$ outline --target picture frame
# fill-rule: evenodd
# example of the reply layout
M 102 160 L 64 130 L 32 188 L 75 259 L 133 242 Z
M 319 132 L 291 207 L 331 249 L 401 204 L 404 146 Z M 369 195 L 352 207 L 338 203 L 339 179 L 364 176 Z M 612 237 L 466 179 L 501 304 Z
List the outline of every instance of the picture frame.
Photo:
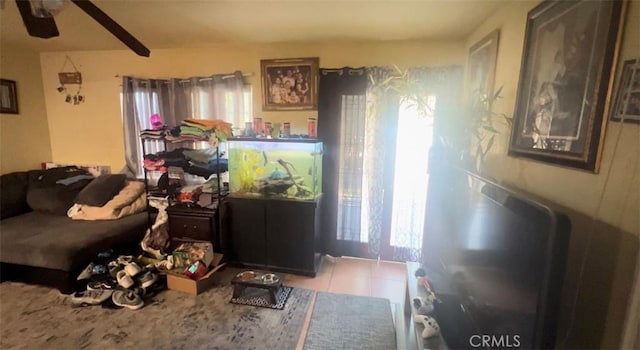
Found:
M 509 156 L 520 157 L 567 167 L 598 173 L 606 122 L 605 113 L 608 107 L 612 92 L 613 76 L 618 55 L 620 35 L 626 2 L 601 0 L 555 1 L 546 0 L 528 12 L 513 127 L 509 147 Z
M 4 79 L 0 79 L 0 113 L 7 114 L 19 114 L 16 82 L 12 80 Z
M 467 72 L 466 76 L 467 88 L 467 98 L 470 100 L 477 96 L 487 96 L 493 93 L 499 41 L 500 34 L 500 30 L 496 29 L 470 47 L 467 63 Z
M 311 57 L 309 58 L 271 59 L 261 60 L 261 72 L 263 107 L 263 111 L 317 110 L 317 95 L 318 79 L 319 57 Z
M 636 123 L 640 124 L 640 58 L 624 61 L 621 74 L 617 88 L 615 102 L 610 114 L 610 120 L 618 122 L 623 122 Z

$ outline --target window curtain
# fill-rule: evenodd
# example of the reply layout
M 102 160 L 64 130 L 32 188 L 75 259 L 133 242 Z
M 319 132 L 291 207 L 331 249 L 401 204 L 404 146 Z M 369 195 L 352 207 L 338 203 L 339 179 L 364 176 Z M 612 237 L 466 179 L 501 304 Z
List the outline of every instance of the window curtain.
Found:
M 221 119 L 229 122 L 238 127 L 243 126 L 245 122 L 251 121 L 251 91 L 250 86 L 246 85 L 241 72 L 237 71 L 232 74 L 222 74 L 205 77 L 194 77 L 187 79 L 174 78 L 170 79 L 143 79 L 127 76 L 123 77 L 123 90 L 122 105 L 123 127 L 125 146 L 126 172 L 131 176 L 140 177 L 143 172 L 141 164 L 143 156 L 139 134 L 141 130 L 151 128 L 150 115 L 159 114 L 165 125 L 169 128 L 180 125 L 181 121 L 187 118 L 206 119 Z M 147 153 L 154 153 L 163 149 L 161 141 L 154 144 L 148 143 Z
M 361 256 L 367 251 L 366 242 L 361 242 L 361 196 L 363 176 L 362 172 L 365 123 L 367 75 L 364 68 L 343 67 L 338 69 L 320 69 L 318 105 L 318 137 L 324 142 L 322 183 L 323 189 L 321 230 L 322 234 L 322 252 L 336 256 Z
M 387 253 L 390 239 L 391 217 L 391 204 L 393 200 L 393 172 L 395 161 L 395 145 L 400 97 L 393 89 L 386 90 L 384 94 L 376 92 L 371 81 L 380 82 L 387 80 L 394 74 L 394 70 L 387 67 L 372 67 L 367 69 L 368 80 L 367 95 L 367 120 L 364 153 L 365 203 L 363 209 L 367 218 L 367 222 L 364 228 L 369 241 L 368 248 L 368 255 L 375 258 L 383 256 L 388 260 Z
M 420 114 L 433 114 L 433 143 L 430 152 L 437 151 L 449 137 L 447 133 L 454 132 L 450 127 L 458 122 L 451 121 L 458 120 L 463 78 L 463 71 L 461 66 L 448 66 L 446 67 L 416 67 L 408 69 L 407 78 L 411 83 L 412 90 L 405 96 L 395 96 L 409 105 L 420 99 L 422 106 L 429 106 L 428 99 L 435 99 L 433 110 L 429 107 Z M 412 232 L 395 231 L 397 246 L 383 245 L 381 254 L 388 259 L 399 261 L 420 261 L 424 250 L 424 243 L 425 232 L 422 232 L 422 240 L 417 240 Z M 430 210 L 428 201 L 432 180 L 433 169 L 438 167 L 437 162 L 433 162 L 431 154 L 419 154 L 418 156 L 429 158 L 429 174 L 428 179 L 415 178 L 415 181 L 428 181 L 426 212 Z M 399 214 L 406 220 L 412 222 L 426 219 L 426 213 L 415 210 Z M 393 183 L 385 182 L 388 195 L 383 198 L 389 201 L 384 205 L 388 212 L 384 214 L 391 216 L 391 206 L 393 199 Z M 388 153 L 386 164 L 395 164 L 395 141 L 393 145 L 389 145 L 386 149 L 393 150 L 393 154 Z M 395 106 L 386 113 L 395 113 L 394 117 L 386 117 L 394 120 L 396 127 L 398 118 L 397 113 L 399 109 Z M 382 238 L 386 240 L 386 233 L 391 231 L 391 218 L 388 225 L 385 221 Z M 392 140 L 396 139 L 396 135 L 385 135 Z M 393 180 L 394 174 L 385 173 Z M 389 74 L 389 70 L 385 68 L 386 74 Z M 376 190 L 373 186 L 371 190 Z M 425 221 L 425 231 L 427 226 Z

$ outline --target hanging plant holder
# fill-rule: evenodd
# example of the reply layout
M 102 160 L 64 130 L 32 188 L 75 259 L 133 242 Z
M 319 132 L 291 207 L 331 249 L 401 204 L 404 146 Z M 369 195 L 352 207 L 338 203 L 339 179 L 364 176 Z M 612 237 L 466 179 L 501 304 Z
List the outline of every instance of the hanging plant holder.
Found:
M 82 85 L 82 76 L 70 58 L 67 56 L 58 74 L 60 85 L 57 89 L 57 91 L 65 96 L 65 102 L 77 105 L 85 101 L 85 97 L 80 94 L 81 89 Z M 74 95 L 67 90 L 67 85 L 79 85 Z M 64 72 L 65 67 L 67 63 L 70 63 L 73 68 L 74 72 Z
M 82 78 L 81 73 L 76 71 L 77 72 L 62 72 L 58 73 L 60 84 L 64 85 L 69 84 L 77 84 L 81 85 L 82 83 Z

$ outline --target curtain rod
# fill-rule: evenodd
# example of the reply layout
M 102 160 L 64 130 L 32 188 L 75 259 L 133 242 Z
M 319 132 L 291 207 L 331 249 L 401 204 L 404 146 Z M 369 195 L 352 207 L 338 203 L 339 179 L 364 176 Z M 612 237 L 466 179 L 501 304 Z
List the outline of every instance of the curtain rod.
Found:
M 228 74 L 230 75 L 225 75 L 220 78 L 224 79 L 227 79 L 235 77 L 235 74 Z M 197 81 L 208 81 L 212 80 L 212 77 L 207 77 L 203 78 L 201 78 Z M 242 76 L 245 77 L 249 77 L 254 75 L 254 73 L 243 73 Z M 178 81 L 180 83 L 184 83 L 192 81 L 188 79 L 187 79 L 183 79 Z M 115 78 L 121 78 L 123 77 L 117 74 L 113 77 Z M 156 79 L 159 80 L 168 80 L 166 79 Z

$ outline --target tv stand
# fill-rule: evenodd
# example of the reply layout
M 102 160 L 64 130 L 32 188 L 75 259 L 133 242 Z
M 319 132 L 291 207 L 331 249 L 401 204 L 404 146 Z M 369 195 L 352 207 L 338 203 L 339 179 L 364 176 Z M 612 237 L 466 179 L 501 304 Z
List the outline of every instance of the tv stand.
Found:
M 413 334 L 416 338 L 418 349 L 447 350 L 449 349 L 443 337 L 439 335 L 427 339 L 423 339 L 421 335 L 424 328 L 422 324 L 414 322 L 414 317 L 417 313 L 415 308 L 413 305 L 413 298 L 420 297 L 426 298 L 427 294 L 425 288 L 418 285 L 417 279 L 415 275 L 416 270 L 422 266 L 416 262 L 406 262 L 407 272 L 407 279 L 404 310 L 405 316 L 410 319 L 411 326 L 409 328 L 409 333 L 413 329 Z M 435 316 L 436 321 L 438 321 Z

